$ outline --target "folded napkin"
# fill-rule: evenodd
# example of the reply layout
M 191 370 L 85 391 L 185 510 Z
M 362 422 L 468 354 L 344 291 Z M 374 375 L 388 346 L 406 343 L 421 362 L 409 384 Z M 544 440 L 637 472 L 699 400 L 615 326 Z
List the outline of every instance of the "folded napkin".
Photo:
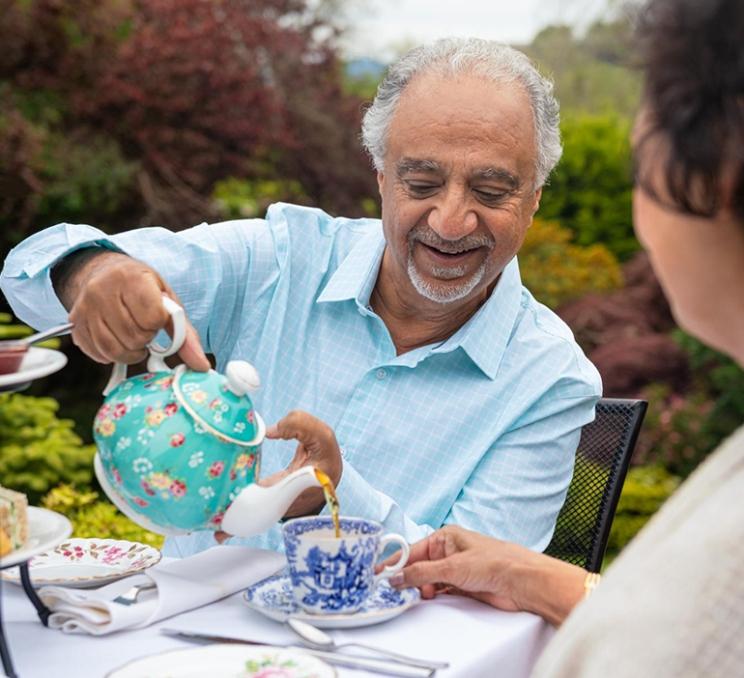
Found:
M 183 559 L 161 563 L 142 573 L 122 579 L 95 590 L 70 589 L 57 586 L 42 587 L 38 592 L 41 599 L 50 609 L 49 627 L 71 633 L 108 634 L 119 630 L 141 628 L 174 615 L 208 604 L 242 590 L 281 569 L 286 563 L 284 555 L 276 552 L 248 547 L 222 545 Z M 114 603 L 113 599 L 129 590 L 133 585 L 151 582 L 157 585 L 152 591 L 142 591 L 133 605 Z

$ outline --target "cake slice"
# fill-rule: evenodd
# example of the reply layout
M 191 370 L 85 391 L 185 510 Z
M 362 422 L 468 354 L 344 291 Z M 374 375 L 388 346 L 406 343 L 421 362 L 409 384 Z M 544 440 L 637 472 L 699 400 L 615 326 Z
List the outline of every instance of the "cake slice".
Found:
M 0 486 L 0 558 L 20 548 L 25 544 L 28 536 L 27 497 L 21 493 Z

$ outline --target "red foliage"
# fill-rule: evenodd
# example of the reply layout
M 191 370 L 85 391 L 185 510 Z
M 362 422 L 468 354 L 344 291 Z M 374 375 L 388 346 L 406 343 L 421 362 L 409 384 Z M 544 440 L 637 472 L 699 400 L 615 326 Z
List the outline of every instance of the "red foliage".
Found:
M 25 116 L 38 114 L 34 102 L 57 117 L 51 123 L 66 135 L 101 135 L 115 139 L 126 158 L 139 162 L 138 186 L 145 220 L 179 227 L 216 216 L 209 198 L 215 181 L 231 176 L 299 181 L 312 200 L 331 210 L 358 214 L 362 198 L 376 195 L 374 177 L 358 141 L 361 102 L 341 92 L 341 68 L 334 48 L 334 27 L 322 26 L 309 9 L 307 0 L 77 0 L 73 3 L 65 0 L 0 0 L 0 43 L 5 51 L 0 69 L 0 94 L 4 83 L 25 95 Z
M 216 180 L 229 176 L 265 176 L 268 167 L 285 179 L 298 179 L 312 197 L 319 197 L 329 182 L 347 183 L 339 166 L 324 176 L 312 169 L 325 162 L 333 146 L 354 138 L 359 123 L 348 115 L 348 105 L 340 91 L 337 61 L 331 45 L 314 40 L 315 21 L 304 19 L 305 2 L 298 0 L 142 0 L 136 3 L 132 32 L 100 78 L 94 96 L 84 92 L 74 101 L 77 113 L 115 136 L 128 154 L 141 160 L 146 174 L 141 185 L 148 194 L 152 217 L 186 223 L 205 216 L 209 204 L 204 199 Z M 325 129 L 341 129 L 334 139 L 318 135 L 312 125 L 302 124 L 314 115 L 332 121 Z M 318 159 L 299 157 L 307 153 L 321 154 Z M 352 162 L 364 163 L 360 149 Z M 317 143 L 307 148 L 314 134 Z
M 590 294 L 560 308 L 557 313 L 571 326 L 577 339 L 602 376 L 605 396 L 637 397 L 645 385 L 654 382 L 664 382 L 676 390 L 684 390 L 689 376 L 687 353 L 669 335 L 676 326 L 667 302 L 645 253 L 640 253 L 624 266 L 625 287 L 608 295 Z

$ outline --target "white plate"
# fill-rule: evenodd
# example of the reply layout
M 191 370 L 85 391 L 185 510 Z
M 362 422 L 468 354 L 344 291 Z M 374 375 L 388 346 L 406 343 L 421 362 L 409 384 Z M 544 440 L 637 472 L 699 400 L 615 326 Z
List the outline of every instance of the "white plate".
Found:
M 13 552 L 0 559 L 0 569 L 20 564 L 28 560 L 33 556 L 53 548 L 68 537 L 72 531 L 71 523 L 65 516 L 47 509 L 36 507 L 28 507 L 28 538 L 24 547 Z
M 274 676 L 278 678 L 334 678 L 338 675 L 335 670 L 322 661 L 299 650 L 262 646 L 250 647 L 226 644 L 219 644 L 210 646 L 165 652 L 136 660 L 107 674 L 106 678 L 197 678 L 257 678 L 261 676 Z
M 139 573 L 159 562 L 162 556 L 158 549 L 141 543 L 123 540 L 88 538 L 74 538 L 64 540 L 54 548 L 34 556 L 29 565 L 30 578 L 34 587 L 46 585 L 59 585 L 77 588 L 97 587 L 124 577 Z M 20 584 L 20 573 L 17 567 L 2 573 L 2 577 L 10 582 Z
M 67 357 L 62 353 L 56 350 L 31 346 L 24 356 L 19 370 L 13 373 L 0 375 L 0 389 L 20 385 L 56 372 L 63 368 L 67 362 Z
M 299 608 L 293 599 L 290 579 L 287 573 L 280 573 L 267 578 L 246 589 L 242 596 L 244 603 L 253 609 L 276 621 L 284 622 L 290 617 L 302 620 L 321 628 L 351 628 L 371 625 L 383 622 L 396 617 L 420 601 L 420 594 L 417 588 L 408 588 L 399 591 L 391 587 L 387 581 L 383 580 L 358 612 L 345 614 L 314 614 L 306 612 Z

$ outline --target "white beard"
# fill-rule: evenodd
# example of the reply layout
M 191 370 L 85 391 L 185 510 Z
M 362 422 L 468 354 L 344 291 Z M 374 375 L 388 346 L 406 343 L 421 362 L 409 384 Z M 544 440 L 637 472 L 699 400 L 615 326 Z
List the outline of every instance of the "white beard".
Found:
M 413 258 L 413 254 L 409 252 L 407 271 L 410 280 L 417 292 L 427 299 L 442 304 L 448 304 L 467 297 L 482 280 L 487 268 L 485 260 L 468 279 L 459 284 L 445 285 L 438 285 L 425 281 L 416 268 Z M 445 279 L 452 279 L 462 276 L 465 271 L 464 267 L 437 269 L 433 271 L 436 276 Z

